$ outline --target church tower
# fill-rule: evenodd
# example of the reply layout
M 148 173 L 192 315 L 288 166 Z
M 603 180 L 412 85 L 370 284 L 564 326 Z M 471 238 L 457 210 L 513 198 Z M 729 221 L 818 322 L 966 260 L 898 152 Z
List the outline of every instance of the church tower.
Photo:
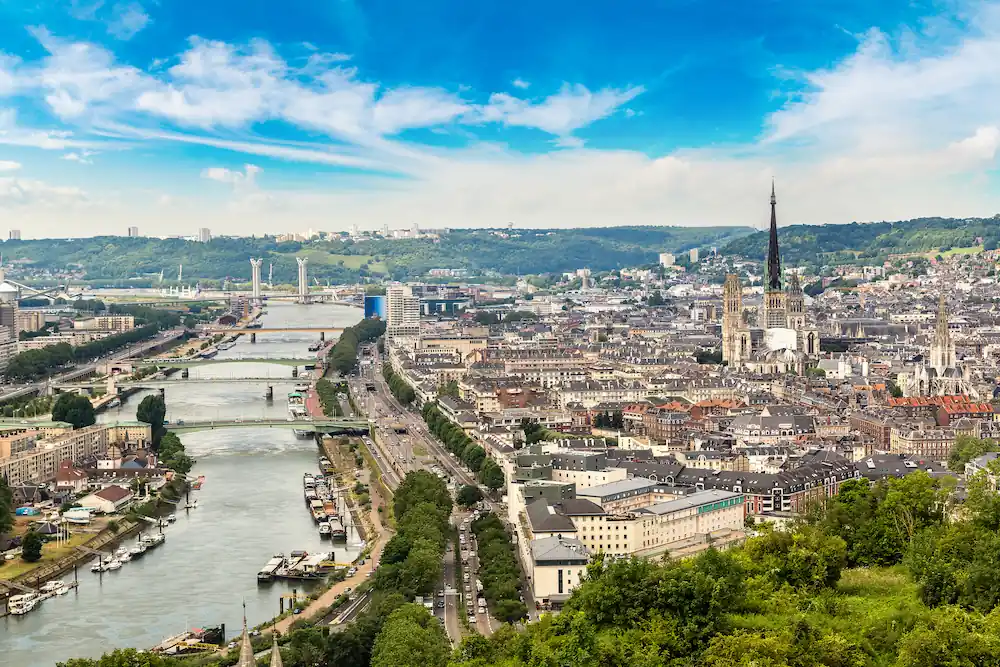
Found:
M 768 250 L 764 280 L 763 323 L 764 329 L 775 328 L 788 328 L 788 316 L 786 300 L 786 294 L 782 287 L 782 274 L 778 241 L 776 215 L 776 199 L 773 181 L 770 201 L 771 213 Z
M 723 291 L 723 315 L 722 319 L 723 361 L 727 362 L 731 367 L 738 366 L 751 352 L 749 330 L 744 326 L 743 319 L 742 287 L 738 277 L 733 274 L 728 274 L 725 280 Z
M 934 369 L 940 377 L 945 370 L 956 366 L 955 359 L 955 346 L 952 340 L 948 326 L 948 318 L 944 294 L 942 293 L 939 299 L 939 306 L 935 330 L 930 348 L 930 367 Z
M 788 284 L 786 291 L 787 317 L 788 327 L 797 330 L 801 330 L 805 328 L 806 324 L 806 318 L 804 296 L 797 272 L 792 272 Z

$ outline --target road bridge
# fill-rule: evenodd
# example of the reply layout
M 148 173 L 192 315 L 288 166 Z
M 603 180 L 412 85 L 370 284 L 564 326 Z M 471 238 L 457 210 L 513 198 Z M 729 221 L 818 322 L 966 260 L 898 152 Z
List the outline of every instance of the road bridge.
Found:
M 214 325 L 208 325 L 201 328 L 201 331 L 212 333 L 237 334 L 280 333 L 294 332 L 295 333 L 317 333 L 321 334 L 328 333 L 343 333 L 344 327 L 317 327 L 313 326 L 293 327 L 238 327 Z
M 241 357 L 196 359 L 182 358 L 156 359 L 158 358 L 130 360 L 132 367 L 145 366 L 155 366 L 163 368 L 187 368 L 219 364 L 244 363 L 250 363 L 273 364 L 297 367 L 317 363 L 318 359 L 316 356 L 305 358 L 279 357 Z
M 262 384 L 270 385 L 308 383 L 308 379 L 289 377 L 254 377 L 232 378 L 221 377 L 217 378 L 160 378 L 147 380 L 125 381 L 115 384 L 118 389 L 138 388 L 145 389 L 163 388 L 186 384 L 209 384 L 213 383 L 242 384 Z M 96 382 L 82 382 L 56 383 L 52 385 L 54 389 L 62 391 L 102 389 L 106 388 L 108 384 L 107 380 Z
M 293 429 L 315 433 L 348 433 L 369 432 L 370 426 L 367 420 L 336 418 L 328 419 L 296 420 L 266 418 L 250 419 L 237 418 L 199 421 L 183 421 L 164 424 L 165 429 L 176 432 L 186 432 L 204 430 L 213 430 L 227 428 L 280 428 Z

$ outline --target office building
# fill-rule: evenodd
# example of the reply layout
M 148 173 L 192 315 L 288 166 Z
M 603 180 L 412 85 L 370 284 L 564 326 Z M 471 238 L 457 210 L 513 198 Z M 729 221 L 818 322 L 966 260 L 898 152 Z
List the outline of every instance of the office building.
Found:
M 211 233 L 209 228 L 199 228 L 198 238 L 199 242 L 206 243 L 210 242 L 212 238 Z
M 388 337 L 407 336 L 419 336 L 420 310 L 420 302 L 419 297 L 413 295 L 412 290 L 409 286 L 394 283 L 387 288 L 386 302 L 387 310 L 387 333 Z
M 364 305 L 365 318 L 377 317 L 383 320 L 386 320 L 386 297 L 383 295 L 366 295 Z
M 668 267 L 674 265 L 675 261 L 675 256 L 671 253 L 659 253 L 659 264 L 664 267 Z
M 696 248 L 692 248 L 689 253 L 690 262 L 693 264 L 699 262 L 699 250 Z
M 18 229 L 11 229 L 9 232 L 9 240 L 21 240 L 21 231 Z
M 137 226 L 132 226 L 128 227 L 128 237 L 139 237 L 139 230 Z

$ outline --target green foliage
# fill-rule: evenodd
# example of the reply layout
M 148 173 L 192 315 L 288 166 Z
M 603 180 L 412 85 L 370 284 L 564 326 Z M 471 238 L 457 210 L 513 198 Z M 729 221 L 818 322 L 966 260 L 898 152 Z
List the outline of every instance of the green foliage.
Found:
M 487 459 L 480 470 L 478 477 L 479 481 L 492 491 L 495 492 L 504 486 L 505 482 L 505 477 L 502 469 L 496 462 L 491 459 Z
M 516 554 L 510 538 L 502 523 L 496 515 L 489 513 L 472 522 L 471 529 L 476 536 L 479 565 L 477 576 L 483 584 L 485 596 L 495 617 L 506 622 L 514 622 L 526 617 L 526 608 L 520 600 L 521 577 Z
M 422 607 L 414 604 L 407 604 L 398 608 L 390 615 L 375 641 L 372 653 L 371 667 L 445 667 L 450 653 L 450 645 L 441 624 Z
M 138 421 L 146 423 L 150 425 L 154 444 L 158 444 L 162 438 L 164 430 L 163 425 L 166 412 L 165 400 L 160 394 L 152 394 L 143 398 L 138 407 L 136 417 Z
M 987 453 L 998 451 L 996 441 L 989 439 L 982 439 L 964 435 L 956 437 L 956 443 L 949 456 L 948 462 L 948 466 L 950 470 L 958 472 L 964 472 L 965 465 L 972 460 Z
M 461 505 L 469 509 L 483 499 L 483 495 L 481 491 L 477 486 L 471 485 L 463 485 L 456 495 L 456 502 Z
M 188 456 L 185 451 L 185 447 L 177 435 L 171 432 L 165 432 L 162 437 L 159 444 L 158 454 L 160 465 L 185 475 L 190 471 L 196 461 Z
M 343 417 L 343 410 L 337 396 L 343 394 L 347 394 L 348 391 L 346 383 L 341 383 L 335 384 L 325 379 L 319 379 L 316 384 L 316 392 L 325 416 L 330 417 Z
M 52 408 L 52 420 L 71 423 L 76 430 L 96 423 L 96 413 L 90 399 L 83 395 L 71 393 L 60 394 Z
M 42 547 L 43 541 L 41 536 L 33 530 L 24 535 L 21 546 L 22 552 L 21 557 L 23 561 L 31 563 L 39 561 L 42 555 Z
M 104 655 L 98 659 L 72 659 L 65 662 L 57 663 L 57 667 L 175 667 L 180 664 L 178 660 L 146 651 L 141 651 L 134 649 L 120 649 Z
M 438 392 L 438 396 L 448 396 L 457 399 L 460 397 L 459 392 L 458 382 L 453 380 L 439 388 Z
M 696 362 L 700 364 L 713 364 L 717 365 L 723 363 L 722 353 L 721 348 L 717 350 L 702 350 L 696 353 Z
M 656 307 L 666 305 L 667 302 L 659 290 L 654 290 L 647 299 L 646 302 L 649 307 Z
M 327 357 L 330 367 L 342 375 L 346 375 L 355 371 L 358 364 L 357 353 L 360 345 L 377 339 L 384 334 L 386 325 L 383 321 L 376 319 L 366 319 L 353 326 L 345 329 L 336 343 L 331 349 Z
M 10 531 L 14 523 L 14 518 L 13 495 L 5 477 L 0 476 L 0 538 Z
M 845 542 L 839 537 L 827 535 L 817 528 L 804 526 L 794 533 L 783 531 L 771 531 L 756 539 L 748 541 L 743 552 L 749 562 L 747 567 L 749 571 L 774 580 L 777 585 L 786 584 L 797 590 L 818 591 L 836 586 L 847 559 Z
M 401 377 L 394 373 L 390 364 L 387 362 L 383 364 L 382 372 L 390 390 L 396 399 L 403 405 L 408 405 L 414 401 L 416 396 L 412 387 Z

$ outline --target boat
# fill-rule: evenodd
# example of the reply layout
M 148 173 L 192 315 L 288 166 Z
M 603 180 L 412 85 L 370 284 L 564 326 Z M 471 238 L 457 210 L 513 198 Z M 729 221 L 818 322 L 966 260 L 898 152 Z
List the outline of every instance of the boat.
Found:
M 132 547 L 129 551 L 131 558 L 134 559 L 140 557 L 144 554 L 146 550 L 146 546 L 140 541 L 136 546 Z
M 191 488 L 194 490 L 200 490 L 205 480 L 205 475 L 200 475 L 196 480 L 192 482 Z
M 172 513 L 168 515 L 167 514 L 166 520 L 171 523 L 176 521 L 176 515 Z
M 129 550 L 126 546 L 119 546 L 114 553 L 115 557 L 120 559 L 124 555 L 128 554 Z
M 165 655 L 191 655 L 215 651 L 225 643 L 225 624 L 219 626 L 202 629 L 198 628 L 169 637 L 149 651 Z
M 293 434 L 298 438 L 305 439 L 313 436 L 313 431 L 310 430 L 293 428 Z
M 332 533 L 331 524 L 326 521 L 321 521 L 318 525 L 319 534 L 321 538 L 330 538 Z
M 218 350 L 209 350 L 211 351 L 201 352 L 198 356 L 203 359 L 212 359 L 218 355 Z
M 40 593 L 51 594 L 55 594 L 60 588 L 65 586 L 64 582 L 58 579 L 56 579 L 47 582 L 40 587 L 39 590 Z
M 257 576 L 258 583 L 264 583 L 271 582 L 274 578 L 275 572 L 286 564 L 286 560 L 283 554 L 275 554 L 258 573 Z
M 319 351 L 324 343 L 314 343 L 308 346 L 308 351 L 313 352 Z
M 347 536 L 346 531 L 340 519 L 330 520 L 331 532 L 331 538 L 334 540 L 346 540 Z
M 120 569 L 122 566 L 122 562 L 117 559 L 113 559 L 107 564 L 106 569 L 110 571 L 114 571 Z
M 77 586 L 77 582 L 64 582 L 60 581 L 60 585 L 55 591 L 55 595 L 64 595 Z
M 143 543 L 147 549 L 155 547 L 160 545 L 165 541 L 166 537 L 163 533 L 156 533 L 142 538 Z
M 104 571 L 104 566 L 102 561 L 98 560 L 91 568 L 91 572 L 99 573 Z
M 198 503 L 197 499 L 192 502 L 186 503 L 184 506 L 185 509 L 193 509 L 198 507 L 197 503 Z M 176 516 L 175 519 L 176 521 Z
M 66 522 L 74 524 L 89 524 L 91 521 L 91 514 L 89 510 L 84 508 L 74 508 L 62 513 L 62 517 Z
M 120 407 L 122 403 L 121 402 L 120 398 L 116 397 L 111 399 L 108 403 L 106 407 L 113 408 Z
M 117 560 L 122 564 L 129 562 L 132 558 L 129 551 L 125 551 L 122 555 L 116 557 Z
M 41 599 L 38 593 L 32 592 L 11 596 L 8 601 L 8 612 L 14 615 L 22 615 L 32 611 Z

